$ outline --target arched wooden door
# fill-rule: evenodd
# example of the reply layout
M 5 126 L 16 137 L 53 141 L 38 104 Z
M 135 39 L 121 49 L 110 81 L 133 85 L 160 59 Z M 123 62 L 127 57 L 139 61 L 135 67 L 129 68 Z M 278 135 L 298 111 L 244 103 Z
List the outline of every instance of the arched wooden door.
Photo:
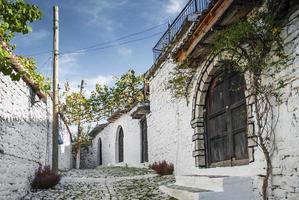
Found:
M 124 134 L 122 126 L 119 130 L 118 137 L 118 162 L 123 162 L 124 160 Z
M 102 165 L 102 142 L 101 138 L 99 138 L 98 143 L 98 165 Z
M 206 105 L 206 128 L 207 152 L 208 162 L 210 167 L 217 166 L 226 166 L 239 165 L 248 163 L 247 132 L 246 134 L 247 126 L 247 117 L 245 95 L 245 81 L 243 75 L 225 69 L 224 71 L 217 73 L 212 80 L 207 94 Z

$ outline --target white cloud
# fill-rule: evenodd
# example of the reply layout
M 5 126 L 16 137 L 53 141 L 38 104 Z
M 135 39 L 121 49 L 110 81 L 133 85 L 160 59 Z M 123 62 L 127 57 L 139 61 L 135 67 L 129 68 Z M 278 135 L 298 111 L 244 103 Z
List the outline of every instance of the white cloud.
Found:
M 111 75 L 103 76 L 105 75 L 97 75 L 97 76 L 92 78 L 86 79 L 86 83 L 89 85 L 94 85 L 94 87 L 97 83 L 103 85 L 109 85 L 113 80 L 113 76 Z
M 66 82 L 70 82 L 71 91 L 79 91 L 79 87 L 81 80 L 84 80 L 85 84 L 84 85 L 84 89 L 87 95 L 89 96 L 93 90 L 94 90 L 97 83 L 103 85 L 109 85 L 113 83 L 113 76 L 111 75 L 102 75 L 100 74 L 92 77 L 88 76 L 81 72 L 80 71 L 80 67 L 78 64 L 78 60 L 81 55 L 84 55 L 84 53 L 80 53 L 76 54 L 65 54 L 61 56 L 60 61 L 60 68 L 59 66 L 60 71 L 59 73 L 61 86 L 62 90 Z
M 63 81 L 64 80 L 68 79 L 68 77 L 73 75 L 77 73 L 75 69 L 78 65 L 77 63 L 78 61 L 78 57 L 84 53 L 79 53 L 77 54 L 65 54 L 60 57 L 59 65 L 60 63 L 59 70 L 60 77 Z
M 35 41 L 41 40 L 45 38 L 50 36 L 50 32 L 46 30 L 42 29 L 35 31 L 33 31 L 33 32 L 29 34 L 31 42 L 30 40 L 31 43 L 33 39 Z
M 165 7 L 165 12 L 173 15 L 179 13 L 184 7 L 187 1 L 185 0 L 168 0 L 168 1 L 165 6 L 164 9 Z
M 86 84 L 85 83 L 85 87 L 84 89 L 87 96 L 89 96 L 94 89 L 95 89 L 95 85 L 98 84 L 104 85 L 108 85 L 112 84 L 114 80 L 112 75 L 97 75 L 96 77 L 88 78 L 84 79 Z
M 80 14 L 84 13 L 89 20 L 87 22 L 88 25 L 92 25 L 97 24 L 95 25 L 100 25 L 107 31 L 112 31 L 114 26 L 115 26 L 115 23 L 110 16 L 111 13 L 116 12 L 115 10 L 121 7 L 126 4 L 129 0 L 112 0 L 114 1 L 106 0 L 90 0 L 86 2 L 84 6 L 78 6 L 74 7 Z
M 44 29 L 41 29 L 37 30 L 32 30 L 34 31 L 25 35 L 17 35 L 16 40 L 17 45 L 26 46 L 30 45 L 31 46 L 35 44 L 37 44 L 51 35 L 50 32 Z
M 125 47 L 120 47 L 120 49 L 119 47 L 117 51 L 118 53 L 118 54 L 124 57 L 127 57 L 133 54 L 131 53 L 133 52 L 132 49 Z

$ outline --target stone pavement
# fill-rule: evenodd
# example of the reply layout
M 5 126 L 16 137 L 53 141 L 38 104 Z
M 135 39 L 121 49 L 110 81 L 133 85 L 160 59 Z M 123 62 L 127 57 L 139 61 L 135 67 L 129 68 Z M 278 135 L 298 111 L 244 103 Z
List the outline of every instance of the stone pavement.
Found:
M 79 200 L 81 199 L 88 200 L 98 199 L 111 200 L 171 200 L 175 199 L 161 192 L 158 188 L 161 185 L 174 182 L 174 176 L 168 176 L 158 177 L 153 171 L 146 169 L 123 167 L 98 167 L 97 169 L 85 170 L 71 170 L 71 171 L 62 173 L 62 179 L 59 185 L 52 189 L 32 191 L 22 199 L 27 200 L 58 200 L 62 199 Z

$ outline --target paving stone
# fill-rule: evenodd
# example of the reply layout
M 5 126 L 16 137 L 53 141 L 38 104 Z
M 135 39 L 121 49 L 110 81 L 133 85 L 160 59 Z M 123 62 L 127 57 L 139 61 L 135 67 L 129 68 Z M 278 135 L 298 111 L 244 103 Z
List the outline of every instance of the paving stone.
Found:
M 69 181 L 63 181 L 54 188 L 46 190 L 41 190 L 29 191 L 31 192 L 22 199 L 27 200 L 37 200 L 41 199 L 46 200 L 66 199 L 67 200 L 77 199 L 91 200 L 95 199 L 124 200 L 159 200 L 163 199 L 168 200 L 174 199 L 158 190 L 160 185 L 166 184 L 174 182 L 174 175 L 160 177 L 154 174 L 153 170 L 146 169 L 122 167 L 100 167 L 92 170 L 72 170 L 62 173 L 62 179 L 65 179 Z M 102 181 L 97 181 L 99 177 Z

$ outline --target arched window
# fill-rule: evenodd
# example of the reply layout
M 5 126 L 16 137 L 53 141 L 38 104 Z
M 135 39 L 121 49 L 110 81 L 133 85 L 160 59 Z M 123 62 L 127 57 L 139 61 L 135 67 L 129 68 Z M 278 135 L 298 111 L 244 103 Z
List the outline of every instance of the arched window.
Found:
M 119 126 L 117 131 L 116 138 L 116 162 L 118 162 L 119 163 L 124 161 L 124 135 L 123 128 L 120 126 Z
M 209 166 L 228 166 L 246 164 L 248 163 L 247 131 L 247 116 L 245 96 L 245 81 L 243 75 L 229 70 L 223 70 L 223 71 L 216 73 L 212 79 L 207 93 L 206 100 L 205 116 L 207 155 L 207 159 Z
M 147 131 L 147 123 L 146 118 L 145 118 L 140 121 L 141 133 L 141 163 L 148 162 L 148 148 Z
M 98 140 L 98 165 L 102 165 L 102 141 L 100 137 Z

